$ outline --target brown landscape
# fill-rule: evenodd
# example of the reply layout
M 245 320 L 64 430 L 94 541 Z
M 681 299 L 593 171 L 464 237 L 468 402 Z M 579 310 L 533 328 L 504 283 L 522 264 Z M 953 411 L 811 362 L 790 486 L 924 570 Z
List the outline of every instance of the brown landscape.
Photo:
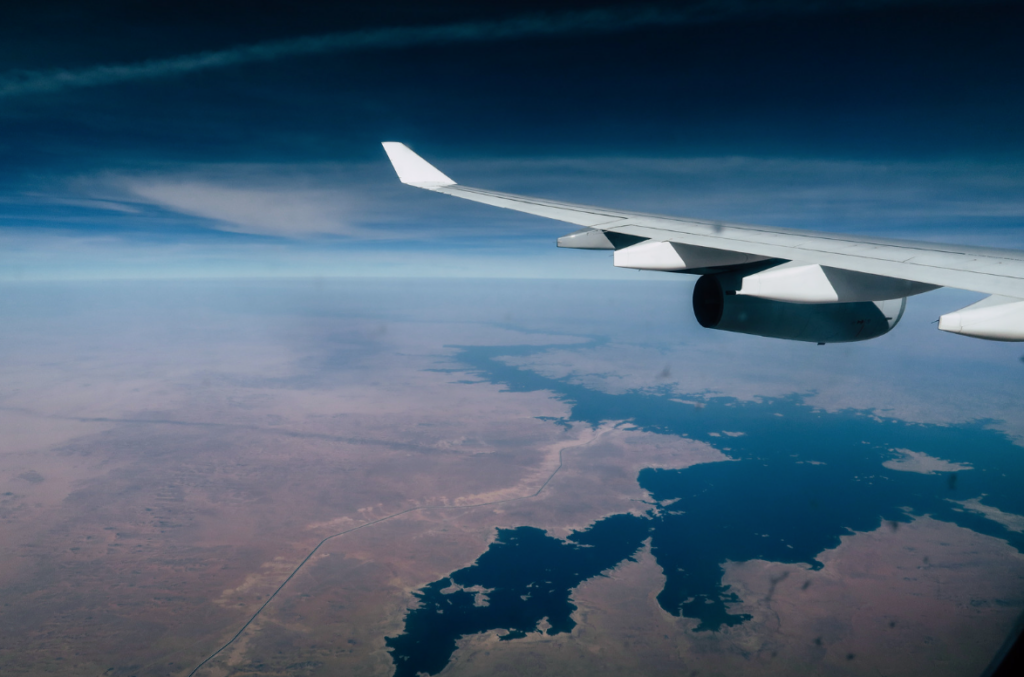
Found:
M 185 675 L 234 637 L 321 540 L 330 537 L 238 638 L 198 671 L 198 675 L 390 674 L 394 669 L 383 639 L 400 634 L 413 591 L 474 561 L 494 539 L 496 527 L 536 526 L 560 538 L 607 515 L 648 509 L 635 477 L 642 467 L 678 467 L 726 460 L 722 452 L 701 442 L 640 432 L 614 421 L 595 429 L 540 419 L 565 416 L 568 407 L 544 392 L 511 393 L 459 371 L 448 344 L 569 344 L 578 339 L 477 325 L 284 316 L 265 320 L 171 315 L 157 319 L 116 316 L 70 331 L 59 323 L 14 327 L 3 336 L 0 472 L 0 673 L 14 675 Z M 961 675 L 982 670 L 1023 608 L 1024 558 L 1004 542 L 924 517 L 902 527 L 846 536 L 839 548 L 822 554 L 823 570 L 761 561 L 726 563 L 725 578 L 744 601 L 733 611 L 753 614 L 752 622 L 716 633 L 693 633 L 695 622 L 666 614 L 654 600 L 664 579 L 648 550 L 573 592 L 577 625 L 573 633 L 502 642 L 492 633 L 464 638 L 444 674 L 846 674 Z

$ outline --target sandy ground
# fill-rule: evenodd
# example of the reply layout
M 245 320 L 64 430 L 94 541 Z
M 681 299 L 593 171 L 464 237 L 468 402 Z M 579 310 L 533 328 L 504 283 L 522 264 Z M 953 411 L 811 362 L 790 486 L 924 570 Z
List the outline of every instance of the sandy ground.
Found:
M 538 419 L 565 416 L 568 406 L 543 392 L 511 393 L 452 369 L 450 344 L 572 343 L 579 338 L 512 331 L 495 325 L 381 321 L 328 316 L 294 317 L 285 312 L 272 319 L 217 315 L 114 315 L 69 328 L 56 319 L 8 326 L 0 369 L 0 672 L 6 675 L 184 675 L 235 634 L 321 539 L 397 513 L 401 515 L 328 541 L 232 646 L 203 668 L 202 675 L 303 674 L 388 675 L 393 667 L 383 639 L 399 633 L 414 590 L 476 560 L 501 527 L 532 525 L 560 537 L 611 514 L 648 509 L 635 477 L 643 467 L 678 467 L 723 460 L 723 454 L 705 443 L 643 433 L 612 423 L 593 429 Z M 717 633 L 693 633 L 692 622 L 667 615 L 655 602 L 663 576 L 648 552 L 574 591 L 578 626 L 572 634 L 499 642 L 490 634 L 464 638 L 445 674 L 873 674 L 967 674 L 985 664 L 1022 608 L 1024 561 L 1003 542 L 923 518 L 901 528 L 848 536 L 837 550 L 822 554 L 823 570 L 765 562 L 727 563 L 724 577 L 744 601 L 735 611 L 753 614 L 752 622 Z

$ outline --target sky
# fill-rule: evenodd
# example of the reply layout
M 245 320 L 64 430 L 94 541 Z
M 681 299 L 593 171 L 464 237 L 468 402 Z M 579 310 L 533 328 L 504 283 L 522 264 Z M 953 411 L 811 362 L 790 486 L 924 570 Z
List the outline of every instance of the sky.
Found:
M 538 277 L 634 279 L 653 274 L 614 270 L 606 253 L 557 250 L 552 241 L 574 227 L 425 193 L 398 184 L 379 142 L 404 141 L 461 184 L 593 204 L 724 220 L 1016 248 L 1024 243 L 1024 44 L 1022 3 L 890 0 L 628 3 L 545 2 L 437 3 L 134 2 L 42 2 L 8 6 L 0 29 L 0 280 L 282 276 Z

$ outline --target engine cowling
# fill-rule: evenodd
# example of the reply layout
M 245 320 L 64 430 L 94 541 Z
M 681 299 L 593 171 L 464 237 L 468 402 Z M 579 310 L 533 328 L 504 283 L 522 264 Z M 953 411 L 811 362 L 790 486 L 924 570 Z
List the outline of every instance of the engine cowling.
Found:
M 693 292 L 693 307 L 696 318 L 703 327 L 767 337 L 818 343 L 836 343 L 862 341 L 878 337 L 890 331 L 901 320 L 906 304 L 906 298 L 878 301 L 815 304 L 786 302 L 736 294 L 726 289 L 718 275 L 703 275 L 698 281 Z

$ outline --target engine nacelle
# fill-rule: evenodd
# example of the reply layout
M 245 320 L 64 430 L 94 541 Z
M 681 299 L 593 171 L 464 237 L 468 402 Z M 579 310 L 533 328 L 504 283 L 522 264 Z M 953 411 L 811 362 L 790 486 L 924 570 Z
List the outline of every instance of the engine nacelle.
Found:
M 906 304 L 906 298 L 889 300 L 840 303 L 793 303 L 740 295 L 726 289 L 717 275 L 704 275 L 698 281 L 693 292 L 693 307 L 696 318 L 703 327 L 767 337 L 818 343 L 836 343 L 868 340 L 889 332 L 901 320 Z

